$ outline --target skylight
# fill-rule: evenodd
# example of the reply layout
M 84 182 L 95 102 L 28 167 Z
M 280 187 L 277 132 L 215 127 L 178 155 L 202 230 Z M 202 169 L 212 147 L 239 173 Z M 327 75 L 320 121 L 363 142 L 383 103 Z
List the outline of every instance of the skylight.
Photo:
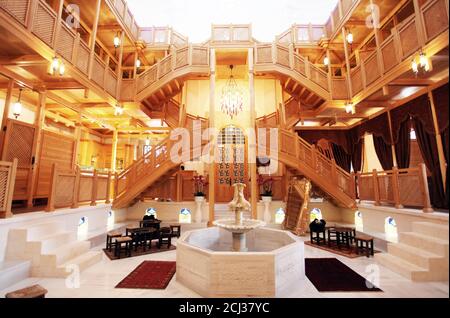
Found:
M 265 42 L 273 42 L 276 36 L 287 30 L 293 24 L 325 24 L 331 12 L 337 4 L 337 0 L 216 0 L 127 0 L 128 4 L 138 23 L 141 27 L 160 26 L 170 26 L 179 32 L 189 37 L 189 42 L 200 43 L 208 39 L 211 34 L 211 24 L 252 24 L 254 39 Z

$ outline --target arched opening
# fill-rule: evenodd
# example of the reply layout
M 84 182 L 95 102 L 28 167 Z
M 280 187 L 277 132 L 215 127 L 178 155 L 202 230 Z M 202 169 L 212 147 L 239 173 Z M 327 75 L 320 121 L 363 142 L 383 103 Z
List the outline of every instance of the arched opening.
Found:
M 157 219 L 157 213 L 156 209 L 151 207 L 152 208 L 148 208 L 145 213 L 145 216 L 154 216 L 155 219 Z
M 355 227 L 357 231 L 363 232 L 363 224 L 362 213 L 360 211 L 356 211 L 358 212 L 355 212 L 354 223 L 355 221 Z
M 397 241 L 398 237 L 398 231 L 396 222 L 394 218 L 389 216 L 385 220 L 385 233 L 387 240 L 393 241 Z
M 314 208 L 310 213 L 310 222 L 312 222 L 316 219 L 320 221 L 321 220 L 323 219 L 323 215 L 322 214 L 321 209 L 317 208 Z
M 78 238 L 79 240 L 83 240 L 87 238 L 88 230 L 89 229 L 88 222 L 88 217 L 84 216 L 80 218 L 78 224 L 78 228 L 77 232 Z
M 180 211 L 179 218 L 179 223 L 190 224 L 192 221 L 192 214 L 190 210 L 185 208 L 184 208 Z
M 108 212 L 107 221 L 107 227 L 108 231 L 113 229 L 115 222 L 115 217 L 114 210 L 113 212 L 112 210 Z

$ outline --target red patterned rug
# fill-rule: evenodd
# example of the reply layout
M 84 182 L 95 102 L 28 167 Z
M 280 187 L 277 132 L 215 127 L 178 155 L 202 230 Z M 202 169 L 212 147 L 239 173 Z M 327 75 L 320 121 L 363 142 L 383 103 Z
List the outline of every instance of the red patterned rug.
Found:
M 176 271 L 176 262 L 156 261 L 144 261 L 131 273 L 116 286 L 116 288 L 137 289 L 165 289 L 173 277 Z

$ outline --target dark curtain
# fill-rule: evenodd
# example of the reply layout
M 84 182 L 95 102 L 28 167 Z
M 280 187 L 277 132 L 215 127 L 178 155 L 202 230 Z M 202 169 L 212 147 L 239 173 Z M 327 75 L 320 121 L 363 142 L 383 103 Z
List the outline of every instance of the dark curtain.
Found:
M 340 166 L 341 168 L 350 173 L 351 171 L 352 156 L 348 154 L 347 153 L 343 147 L 334 143 L 331 143 L 331 145 L 334 157 L 336 164 Z
M 349 131 L 348 135 L 349 143 L 351 146 L 351 159 L 353 168 L 355 173 L 357 172 L 361 172 L 363 168 L 363 156 L 364 138 L 360 137 L 359 134 L 358 127 L 355 128 Z
M 443 187 L 438 153 L 435 135 L 428 133 L 419 117 L 415 117 L 413 120 L 414 127 L 416 134 L 419 147 L 426 166 L 431 173 L 431 178 L 429 186 L 432 205 L 436 208 L 448 208 L 448 201 L 447 203 Z
M 449 194 L 449 180 L 448 171 L 449 143 L 449 128 L 447 125 L 447 127 L 442 133 L 442 137 L 444 152 L 447 164 L 446 177 L 446 198 L 447 206 L 450 199 Z
M 396 155 L 397 164 L 399 169 L 406 169 L 410 167 L 411 140 L 411 121 L 409 117 L 407 120 L 400 124 L 399 132 L 398 133 L 397 140 L 394 140 Z
M 384 171 L 392 170 L 393 168 L 393 164 L 392 147 L 384 141 L 383 137 L 379 136 L 373 135 L 373 140 L 376 153 L 380 162 L 382 166 Z

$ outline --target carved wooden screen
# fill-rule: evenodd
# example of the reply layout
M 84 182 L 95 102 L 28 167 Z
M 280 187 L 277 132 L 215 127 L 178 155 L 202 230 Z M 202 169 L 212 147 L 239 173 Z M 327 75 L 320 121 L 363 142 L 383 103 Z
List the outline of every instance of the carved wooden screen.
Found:
M 13 200 L 27 200 L 30 189 L 30 185 L 33 155 L 33 147 L 35 135 L 35 126 L 25 123 L 10 119 L 9 118 L 7 125 L 7 129 L 5 141 L 5 148 L 3 154 L 3 161 L 12 162 L 16 157 L 18 160 L 18 165 Z
M 228 202 L 232 200 L 233 196 L 233 190 L 232 185 L 238 183 L 248 184 L 248 178 L 247 173 L 246 142 L 244 134 L 242 130 L 234 126 L 229 126 L 223 129 L 222 129 L 218 137 L 218 147 L 217 151 L 218 155 L 218 161 L 216 165 L 216 179 L 217 181 L 216 202 Z M 246 188 L 246 193 L 248 193 L 248 188 Z
M 307 232 L 309 223 L 309 215 L 308 206 L 310 198 L 310 194 L 312 187 L 311 182 L 306 179 L 300 180 L 293 180 L 290 184 L 288 192 L 288 198 L 285 217 L 285 220 L 283 224 L 284 229 L 288 230 L 298 235 L 303 235 Z
M 37 198 L 44 198 L 48 197 L 50 186 L 50 181 L 52 165 L 56 162 L 58 171 L 65 172 L 69 172 L 73 171 L 75 162 L 74 163 L 75 157 L 74 155 L 76 143 L 74 138 L 48 131 L 43 131 L 41 143 L 41 148 L 40 157 L 38 161 L 38 173 L 36 190 L 34 196 Z

